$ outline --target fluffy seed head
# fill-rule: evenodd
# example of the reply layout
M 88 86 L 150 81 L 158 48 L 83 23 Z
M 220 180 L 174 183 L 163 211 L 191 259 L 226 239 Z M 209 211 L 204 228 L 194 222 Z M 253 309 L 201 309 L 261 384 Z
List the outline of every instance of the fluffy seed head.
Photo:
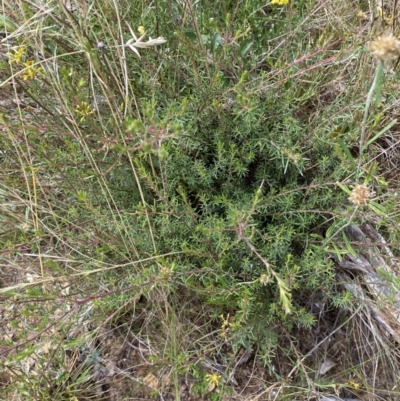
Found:
M 348 199 L 355 205 L 358 206 L 363 206 L 367 204 L 372 195 L 372 194 L 368 188 L 363 184 L 359 185 L 358 185 L 352 190 L 350 195 Z
M 388 60 L 393 59 L 400 55 L 400 41 L 396 37 L 391 34 L 387 35 L 381 36 L 370 42 L 369 48 L 375 58 L 385 61 Z

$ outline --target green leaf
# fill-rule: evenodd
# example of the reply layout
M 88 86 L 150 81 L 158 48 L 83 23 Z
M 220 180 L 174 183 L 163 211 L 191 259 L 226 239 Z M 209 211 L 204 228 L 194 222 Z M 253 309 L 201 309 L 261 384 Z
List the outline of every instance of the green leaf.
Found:
M 184 36 L 188 39 L 194 42 L 197 40 L 197 36 L 195 32 L 192 30 L 185 30 L 184 32 Z
M 346 246 L 347 251 L 353 256 L 355 257 L 357 254 L 351 244 L 348 238 L 344 232 L 343 233 L 343 239 Z
M 383 217 L 387 217 L 387 213 L 385 211 L 384 207 L 381 205 L 373 201 L 372 201 L 368 203 L 368 207 L 372 210 L 377 214 Z
M 383 76 L 384 64 L 382 60 L 379 60 L 377 67 L 376 74 L 374 81 L 375 85 L 375 103 L 378 107 L 381 103 L 381 87 L 383 79 Z
M 351 193 L 350 189 L 345 185 L 339 182 L 336 182 L 336 186 L 337 184 L 346 194 L 350 195 Z
M 15 31 L 18 27 L 17 25 L 13 20 L 6 16 L 2 14 L 0 14 L 0 29 L 5 30 L 5 31 L 10 33 Z
M 367 185 L 370 183 L 374 176 L 379 166 L 377 162 L 375 161 L 371 162 L 371 163 L 366 176 L 365 179 L 364 184 Z
M 343 250 L 339 249 L 335 243 L 333 242 L 332 241 L 333 248 L 334 246 L 335 253 L 337 257 L 337 258 L 340 262 L 343 258 L 342 259 Z
M 397 124 L 397 119 L 395 119 L 387 125 L 372 138 L 369 140 L 368 141 L 365 146 L 367 147 L 375 141 L 385 133 L 396 124 Z
M 348 160 L 349 160 L 354 171 L 357 171 L 357 166 L 355 161 L 348 148 L 345 144 L 341 138 L 337 138 L 337 141 L 340 147 L 346 156 Z
M 254 43 L 254 40 L 252 39 L 247 39 L 241 43 L 240 49 L 240 53 L 242 57 L 245 57 L 252 47 Z
M 216 33 L 212 36 L 211 41 L 211 50 L 212 54 L 214 54 L 216 49 L 218 46 L 223 44 L 224 42 L 224 40 L 219 33 Z
M 83 203 L 87 201 L 87 193 L 83 191 L 79 190 L 78 190 L 76 194 L 76 197 L 79 202 L 83 202 Z

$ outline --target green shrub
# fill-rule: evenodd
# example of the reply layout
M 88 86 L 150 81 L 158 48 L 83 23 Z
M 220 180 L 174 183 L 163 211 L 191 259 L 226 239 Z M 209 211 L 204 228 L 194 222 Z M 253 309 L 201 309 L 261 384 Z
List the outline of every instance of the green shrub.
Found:
M 0 139 L 4 171 L 0 194 L 6 205 L 8 229 L 1 236 L 2 247 L 18 260 L 25 258 L 19 244 L 26 244 L 34 258 L 36 273 L 46 282 L 66 281 L 72 291 L 60 298 L 58 285 L 44 284 L 35 292 L 18 291 L 20 299 L 43 298 L 53 311 L 66 301 L 77 312 L 75 324 L 88 303 L 94 307 L 85 315 L 94 325 L 127 325 L 135 334 L 147 333 L 162 344 L 166 341 L 170 350 L 155 360 L 164 367 L 172 363 L 176 375 L 194 368 L 186 364 L 192 354 L 210 349 L 253 349 L 257 343 L 259 359 L 268 366 L 279 348 L 281 333 L 314 327 L 317 318 L 307 307 L 307 299 L 320 297 L 338 304 L 349 295 L 338 295 L 335 287 L 330 242 L 325 240 L 354 216 L 346 194 L 347 177 L 365 178 L 368 172 L 355 165 L 358 124 L 347 122 L 352 116 L 356 122 L 364 103 L 353 97 L 349 88 L 338 94 L 330 84 L 342 66 L 341 52 L 347 56 L 349 25 L 328 33 L 317 30 L 319 14 L 312 1 L 297 1 L 285 7 L 264 5 L 256 0 L 241 2 L 219 1 L 217 7 L 199 3 L 156 2 L 154 7 L 142 2 L 104 2 L 82 5 L 73 13 L 56 1 L 51 12 L 45 13 L 38 7 L 22 0 L 15 5 L 8 4 L 8 17 L 20 30 L 10 37 L 10 50 L 2 62 L 2 80 L 13 83 L 13 90 L 27 103 L 2 118 L 6 135 Z M 52 319 L 43 312 L 42 330 Z M 166 38 L 154 44 L 148 36 Z M 354 54 L 360 55 L 363 50 L 355 45 Z M 379 180 L 373 171 L 369 181 Z M 139 44 L 144 28 L 149 29 Z

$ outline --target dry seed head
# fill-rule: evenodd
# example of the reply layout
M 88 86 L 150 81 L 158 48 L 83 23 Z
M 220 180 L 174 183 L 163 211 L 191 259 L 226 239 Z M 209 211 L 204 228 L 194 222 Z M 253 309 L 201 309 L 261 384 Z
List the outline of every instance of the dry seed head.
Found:
M 269 278 L 267 274 L 261 274 L 259 278 L 260 283 L 263 285 L 267 285 L 269 281 Z
M 384 61 L 388 60 L 393 59 L 400 55 L 400 41 L 396 37 L 391 34 L 382 36 L 381 36 L 370 42 L 369 46 L 370 50 L 374 56 L 376 58 Z
M 368 188 L 363 184 L 359 185 L 358 185 L 352 190 L 350 195 L 348 199 L 355 205 L 358 206 L 363 206 L 367 204 L 372 195 L 372 194 Z

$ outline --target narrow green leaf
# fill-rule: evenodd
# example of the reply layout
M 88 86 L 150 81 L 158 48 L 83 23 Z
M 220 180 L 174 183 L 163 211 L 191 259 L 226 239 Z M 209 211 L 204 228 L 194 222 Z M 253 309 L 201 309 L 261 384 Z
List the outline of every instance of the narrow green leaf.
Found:
M 369 140 L 368 141 L 365 146 L 368 146 L 380 137 L 385 133 L 397 123 L 397 119 L 395 119 L 387 125 L 372 138 Z
M 254 43 L 254 40 L 252 39 L 247 39 L 241 44 L 241 48 L 240 53 L 242 57 L 245 57 L 252 47 Z
M 375 161 L 374 161 L 371 163 L 366 176 L 365 179 L 364 184 L 367 185 L 370 183 L 374 176 L 378 168 L 379 167 L 377 162 Z
M 337 138 L 338 143 L 340 147 L 343 151 L 347 157 L 347 158 L 350 162 L 355 172 L 357 170 L 357 166 L 355 161 L 348 148 L 345 144 L 341 138 Z
M 349 253 L 353 256 L 355 257 L 357 254 L 351 244 L 348 238 L 344 232 L 342 236 L 348 252 Z
M 375 104 L 379 106 L 381 103 L 381 86 L 383 79 L 383 74 L 384 64 L 382 60 L 379 60 L 377 67 L 374 83 L 376 83 L 375 88 Z
M 342 259 L 342 253 L 343 253 L 337 246 L 334 242 L 332 242 L 333 248 L 334 246 L 335 253 L 339 261 L 342 261 L 343 257 Z
M 373 201 L 372 201 L 368 203 L 369 208 L 379 215 L 383 217 L 387 217 L 387 215 L 384 208 L 379 204 Z
M 4 30 L 9 33 L 14 32 L 18 27 L 16 23 L 8 17 L 2 14 L 0 14 L 0 29 Z
M 214 54 L 216 49 L 219 45 L 223 44 L 223 39 L 219 33 L 216 33 L 212 36 L 211 41 L 211 50 L 212 54 Z
M 338 185 L 346 194 L 350 195 L 351 193 L 350 189 L 345 185 L 341 184 L 343 183 L 337 182 L 336 181 L 336 185 Z

